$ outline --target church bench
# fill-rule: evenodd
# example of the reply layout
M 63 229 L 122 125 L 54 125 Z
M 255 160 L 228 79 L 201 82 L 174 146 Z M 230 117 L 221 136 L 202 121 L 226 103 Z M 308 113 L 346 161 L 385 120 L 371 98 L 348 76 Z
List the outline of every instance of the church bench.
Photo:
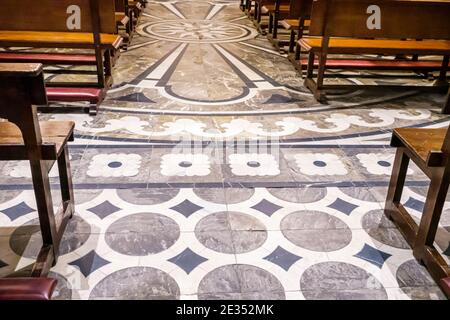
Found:
M 0 118 L 7 120 L 6 122 L 0 122 L 0 160 L 28 160 L 30 163 L 33 187 L 35 195 L 43 244 L 31 272 L 32 277 L 45 277 L 58 258 L 59 254 L 59 246 L 68 222 L 74 212 L 74 199 L 69 157 L 68 141 L 74 141 L 74 123 L 70 121 L 62 122 L 39 122 L 37 112 L 37 105 L 46 105 L 47 101 L 42 64 L 30 64 L 0 63 Z M 58 167 L 62 202 L 61 209 L 55 214 L 50 185 L 49 172 L 57 162 Z
M 329 54 L 347 54 L 351 55 L 366 54 L 399 55 L 436 55 L 442 57 L 442 62 L 437 84 L 444 84 L 435 88 L 439 90 L 449 85 L 445 82 L 450 52 L 450 1 L 441 1 L 377 0 L 373 1 L 365 0 L 315 0 L 313 4 L 309 34 L 298 41 L 298 46 L 308 53 L 308 64 L 305 84 L 314 94 L 317 100 L 325 101 L 324 89 L 349 89 L 349 85 L 324 85 L 324 80 L 327 62 Z M 313 73 L 316 57 L 319 62 L 315 79 Z
M 292 51 L 295 46 L 295 39 L 296 33 L 301 32 L 303 35 L 303 30 L 309 23 L 309 18 L 311 10 L 312 0 L 276 0 L 275 6 L 276 7 L 269 12 L 269 33 L 267 37 L 272 44 L 279 50 L 289 44 L 290 46 L 290 51 Z M 280 27 L 288 30 L 290 34 L 287 39 L 279 39 L 279 29 Z
M 64 110 L 70 111 L 68 110 L 76 111 L 80 109 L 92 115 L 97 115 L 99 107 L 104 100 L 107 93 L 107 89 L 103 88 L 68 87 L 51 87 L 47 86 L 46 90 L 48 101 L 52 103 L 83 102 L 88 102 L 89 105 L 82 107 L 64 107 Z M 42 112 L 57 112 L 61 111 L 61 107 L 53 107 L 51 104 L 46 106 L 40 106 L 39 109 Z
M 448 127 L 439 129 L 417 128 L 402 128 L 394 129 L 392 138 L 391 146 L 397 148 L 393 169 L 385 205 L 385 213 L 387 217 L 394 221 L 413 250 L 414 257 L 424 264 L 436 282 L 444 289 L 444 284 L 441 279 L 450 277 L 450 269 L 446 262 L 434 246 L 437 231 L 441 215 L 448 191 L 450 180 L 450 131 Z M 409 212 L 400 202 L 410 161 L 414 162 L 419 169 L 431 179 L 422 215 L 418 225 Z
M 446 295 L 450 298 L 450 277 L 442 279 L 441 278 L 440 285 L 440 286 Z
M 2 9 L 0 13 L 0 47 L 9 47 L 53 48 L 80 49 L 88 49 L 93 50 L 96 61 L 96 69 L 97 79 L 96 86 L 104 88 L 112 83 L 111 74 L 111 57 L 119 48 L 123 39 L 117 34 L 115 8 L 114 0 L 61 0 L 57 2 L 50 0 L 41 0 L 38 7 L 33 0 L 24 0 L 19 8 L 15 0 L 2 0 Z M 35 15 L 29 16 L 28 10 L 20 9 L 33 7 Z M 41 19 L 43 15 L 47 19 Z M 83 58 L 78 64 L 85 60 Z
M 0 281 L 0 301 L 15 300 L 51 300 L 53 294 L 55 290 L 57 283 L 57 279 L 43 278 L 2 278 Z

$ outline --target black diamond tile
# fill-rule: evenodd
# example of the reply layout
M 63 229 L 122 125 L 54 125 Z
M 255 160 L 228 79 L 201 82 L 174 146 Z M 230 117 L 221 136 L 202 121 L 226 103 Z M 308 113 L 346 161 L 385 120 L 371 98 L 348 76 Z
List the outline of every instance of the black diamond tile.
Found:
M 411 197 L 405 202 L 404 206 L 415 210 L 419 212 L 423 212 L 423 210 L 425 203 L 421 201 Z
M 77 266 L 80 270 L 81 273 L 86 277 L 87 277 L 92 273 L 98 269 L 112 262 L 110 262 L 104 259 L 100 256 L 93 250 L 87 254 L 79 259 L 76 260 L 68 264 L 70 265 Z
M 358 206 L 354 204 L 348 202 L 339 198 L 337 198 L 335 202 L 328 206 L 329 207 L 336 210 L 341 212 L 347 215 L 350 215 Z
M 188 200 L 186 200 L 181 203 L 169 209 L 179 212 L 187 218 L 196 212 L 204 208 L 202 207 L 197 205 Z
M 122 210 L 121 209 L 112 204 L 108 201 L 106 201 L 92 208 L 88 209 L 88 211 L 90 211 L 98 216 L 102 219 L 120 210 Z
M 141 92 L 137 92 L 128 95 L 117 98 L 115 100 L 119 101 L 132 102 L 151 103 L 155 103 L 154 101 L 150 99 L 142 93 Z
M 175 264 L 181 268 L 188 274 L 191 272 L 198 266 L 204 262 L 209 260 L 197 254 L 188 248 L 178 255 L 168 260 L 169 261 Z
M 0 261 L 0 268 L 2 268 L 8 266 L 8 264 L 1 260 Z
M 271 254 L 264 258 L 264 259 L 273 263 L 279 266 L 285 270 L 286 271 L 288 271 L 292 265 L 303 258 L 294 254 L 293 254 L 279 246 L 271 253 Z
M 251 208 L 259 211 L 269 216 L 273 215 L 275 212 L 283 208 L 271 202 L 264 199 L 256 205 Z
M 392 255 L 372 247 L 369 245 L 365 244 L 362 250 L 354 256 L 369 262 L 375 265 L 381 269 L 383 265 L 388 258 Z
M 36 211 L 36 210 L 29 207 L 25 202 L 21 202 L 21 203 L 7 209 L 1 211 L 9 217 L 11 221 L 13 221 L 19 218 L 32 212 Z

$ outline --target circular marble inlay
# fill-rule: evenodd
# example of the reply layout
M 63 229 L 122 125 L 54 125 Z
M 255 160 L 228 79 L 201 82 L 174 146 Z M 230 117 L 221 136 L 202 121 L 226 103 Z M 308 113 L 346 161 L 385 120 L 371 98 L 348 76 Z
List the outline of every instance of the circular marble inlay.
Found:
M 147 267 L 133 267 L 117 271 L 109 275 L 102 280 L 95 286 L 90 295 L 90 299 L 100 299 L 111 298 L 123 300 L 135 299 L 136 300 L 170 300 L 179 299 L 180 290 L 175 280 L 166 273 L 158 269 Z
M 42 238 L 40 230 L 39 219 L 34 219 L 17 228 L 10 237 L 10 247 L 17 255 L 32 259 L 36 258 L 42 246 Z M 80 217 L 75 215 L 68 224 L 63 236 L 60 246 L 60 256 L 71 252 L 82 246 L 88 239 L 90 235 L 91 229 L 90 225 Z
M 219 212 L 208 216 L 199 221 L 195 229 L 195 233 L 197 238 L 205 247 L 218 252 L 229 254 L 238 254 L 252 251 L 260 247 L 267 240 L 267 232 L 263 224 L 257 219 L 249 215 L 237 212 Z
M 303 274 L 300 280 L 300 288 L 305 298 L 309 300 L 364 300 L 387 299 L 387 294 L 381 283 L 373 276 L 364 270 L 351 264 L 339 262 L 322 262 L 314 265 L 308 268 Z
M 115 162 L 111 162 L 107 165 L 111 168 L 118 168 L 122 166 L 122 163 L 117 161 L 113 161 Z
M 140 213 L 127 216 L 116 221 L 108 228 L 105 237 L 106 243 L 114 250 L 122 254 L 133 256 L 145 256 L 151 254 L 155 254 L 166 250 L 172 246 L 178 239 L 180 235 L 180 229 L 177 223 L 172 219 L 162 215 L 153 213 Z
M 70 284 L 67 280 L 66 278 L 59 274 L 54 272 L 50 272 L 48 277 L 51 278 L 56 279 L 58 282 L 52 297 L 52 300 L 70 300 L 72 297 L 72 290 Z
M 247 164 L 247 166 L 254 168 L 257 168 L 261 166 L 261 163 L 260 163 L 256 161 L 249 161 Z
M 396 278 L 399 286 L 405 294 L 414 300 L 418 299 L 423 300 L 427 300 L 439 298 L 440 299 L 446 299 L 424 266 L 421 265 L 414 259 L 405 262 L 397 269 Z M 427 287 L 427 290 L 422 289 Z
M 313 211 L 298 211 L 286 216 L 281 222 L 281 229 L 284 236 L 293 243 L 298 246 L 312 251 L 327 252 L 335 251 L 345 247 L 352 241 L 352 233 L 349 227 L 340 219 L 323 212 Z M 316 237 L 319 232 L 321 237 Z
M 321 161 L 314 161 L 313 164 L 318 167 L 326 167 L 327 165 L 325 162 Z
M 250 300 L 280 300 L 285 299 L 284 289 L 281 283 L 274 275 L 263 269 L 249 265 L 238 264 L 234 265 L 228 265 L 220 267 L 210 272 L 202 279 L 198 288 L 198 296 L 199 300 L 235 300 L 239 299 Z
M 179 163 L 179 166 L 185 168 L 193 167 L 191 166 L 193 165 L 192 162 L 187 161 L 183 161 Z
M 381 160 L 377 162 L 377 164 L 383 167 L 390 167 L 391 165 L 392 164 L 387 161 Z
M 403 236 L 393 223 L 385 216 L 383 210 L 375 210 L 369 212 L 364 215 L 361 222 L 364 229 L 371 237 L 384 244 L 394 247 L 402 249 L 410 249 L 410 247 L 406 241 Z
M 143 25 L 142 30 L 143 35 L 163 40 L 179 42 L 198 43 L 210 43 L 233 42 L 237 42 L 253 38 L 257 35 L 256 31 L 248 27 L 232 23 L 222 22 L 224 21 L 198 20 L 192 20 L 186 19 L 184 20 L 167 20 L 148 23 Z

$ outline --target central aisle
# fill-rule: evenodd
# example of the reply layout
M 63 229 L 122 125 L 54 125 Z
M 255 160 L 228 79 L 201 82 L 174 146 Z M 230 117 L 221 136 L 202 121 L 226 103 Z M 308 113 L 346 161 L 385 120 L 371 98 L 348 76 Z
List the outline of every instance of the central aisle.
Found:
M 115 85 L 96 118 L 85 115 L 46 115 L 53 120 L 68 119 L 76 121 L 77 140 L 71 146 L 77 213 L 67 232 L 53 276 L 60 279 L 58 299 L 374 299 L 444 298 L 425 270 L 414 259 L 411 251 L 394 225 L 383 217 L 383 208 L 394 152 L 389 146 L 391 128 L 402 126 L 443 126 L 447 120 L 438 113 L 442 100 L 436 95 L 380 90 L 335 93 L 329 105 L 320 105 L 302 85 L 302 80 L 284 55 L 275 51 L 265 37 L 258 34 L 250 21 L 239 9 L 237 0 L 149 1 L 137 33 L 127 52 L 122 53 L 114 74 Z M 36 241 L 29 242 L 29 225 L 36 217 L 27 164 L 1 163 L 0 198 L 0 222 L 12 227 L 11 232 L 0 236 L 2 252 L 0 275 L 32 261 L 37 248 Z M 414 176 L 405 191 L 406 206 L 420 211 L 426 195 L 427 179 L 413 168 Z M 450 254 L 447 235 L 443 233 L 441 246 Z M 449 211 L 443 221 L 450 227 Z

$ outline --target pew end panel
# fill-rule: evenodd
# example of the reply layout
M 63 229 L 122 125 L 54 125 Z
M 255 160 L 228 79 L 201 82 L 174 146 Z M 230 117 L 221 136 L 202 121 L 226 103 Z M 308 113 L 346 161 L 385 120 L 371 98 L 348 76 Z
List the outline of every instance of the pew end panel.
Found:
M 68 141 L 72 141 L 75 124 L 71 122 L 39 122 L 38 120 L 36 104 L 47 104 L 47 99 L 42 64 L 30 64 L 0 63 L 0 117 L 9 121 L 0 122 L 0 160 L 29 160 L 31 169 L 32 179 L 41 229 L 43 244 L 32 270 L 32 277 L 39 277 L 47 275 L 51 267 L 56 263 L 59 253 L 59 245 L 68 222 L 74 212 L 74 202 L 72 181 L 69 160 Z M 59 212 L 54 213 L 49 177 L 49 172 L 55 163 L 58 164 L 62 201 L 62 206 Z

